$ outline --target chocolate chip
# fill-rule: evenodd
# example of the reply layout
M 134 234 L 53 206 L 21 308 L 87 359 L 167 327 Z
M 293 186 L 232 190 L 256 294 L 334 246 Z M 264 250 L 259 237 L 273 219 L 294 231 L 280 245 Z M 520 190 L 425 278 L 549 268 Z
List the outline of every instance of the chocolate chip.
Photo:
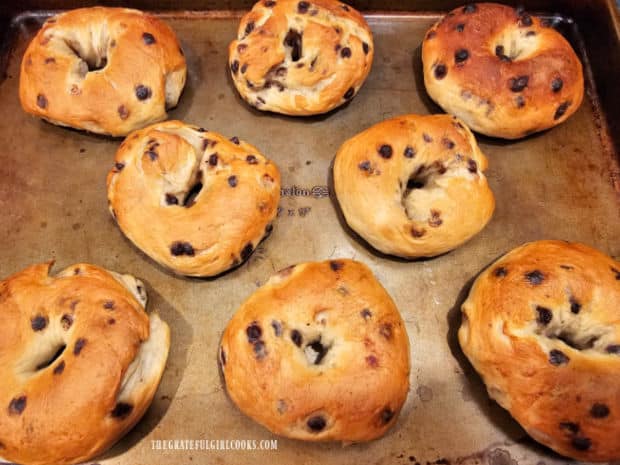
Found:
M 253 323 L 249 325 L 246 329 L 246 333 L 248 340 L 248 342 L 253 343 L 254 343 L 259 340 L 262 335 L 262 330 L 260 326 L 259 326 L 257 322 L 253 322 Z
M 239 145 L 240 143 L 240 141 L 238 137 L 236 136 L 234 136 L 230 138 L 230 141 L 234 143 L 235 145 Z
M 45 65 L 46 64 L 56 63 L 56 62 L 55 58 L 51 57 L 47 57 L 49 58 L 45 58 L 44 63 L 45 61 Z
M 362 46 L 364 54 L 368 54 L 370 49 L 368 43 L 364 42 L 363 41 Z
M 228 180 L 227 180 L 230 187 L 236 187 L 238 183 L 238 180 L 236 176 L 234 175 L 232 175 L 228 177 Z
M 465 6 L 464 6 L 462 11 L 464 12 L 462 13 L 472 13 L 476 11 L 477 9 L 476 5 L 474 4 L 469 4 Z
M 218 154 L 216 153 L 209 155 L 208 164 L 211 166 L 216 166 L 218 163 Z
M 497 277 L 503 277 L 507 276 L 508 272 L 506 268 L 502 267 L 497 267 L 493 272 L 494 276 Z
M 245 31 L 245 35 L 249 35 L 254 29 L 255 25 L 254 22 L 249 22 L 246 26 Z
M 424 228 L 418 229 L 416 227 L 412 227 L 411 230 L 411 235 L 415 238 L 419 238 L 424 236 L 426 232 L 426 231 Z
M 271 325 L 274 330 L 274 332 L 275 336 L 280 337 L 282 334 L 282 326 L 280 322 L 275 320 L 274 319 L 271 323 Z
M 528 27 L 532 26 L 533 22 L 531 17 L 529 14 L 525 14 L 521 16 L 519 20 L 519 25 L 522 27 Z
M 179 201 L 178 201 L 177 197 L 171 194 L 167 193 L 165 197 L 166 203 L 168 205 L 178 205 Z
M 563 81 L 560 77 L 553 79 L 553 80 L 551 84 L 551 88 L 554 93 L 560 92 L 563 87 Z
M 237 74 L 237 73 L 239 69 L 239 62 L 238 60 L 234 60 L 230 65 L 230 68 L 233 74 Z
M 248 65 L 249 64 L 245 63 L 241 66 L 240 70 L 243 75 L 247 70 L 248 66 Z
M 48 318 L 44 316 L 40 315 L 38 315 L 31 319 L 31 325 L 32 329 L 36 332 L 41 331 L 46 328 L 46 327 L 48 323 Z
M 118 402 L 111 413 L 112 418 L 124 419 L 130 415 L 133 410 L 133 405 L 126 403 L 122 402 Z
M 68 330 L 71 326 L 73 322 L 73 318 L 72 316 L 68 314 L 64 314 L 61 318 L 61 326 L 62 326 L 64 330 Z
M 440 80 L 446 77 L 447 73 L 447 67 L 443 64 L 439 64 L 435 66 L 434 72 L 435 78 Z
M 135 94 L 137 98 L 137 99 L 142 101 L 148 99 L 152 96 L 152 92 L 150 88 L 141 84 L 135 87 Z
M 411 146 L 407 146 L 404 151 L 404 156 L 407 158 L 414 158 L 416 154 L 416 150 L 412 147 Z
M 252 155 L 247 155 L 246 158 L 246 162 L 251 165 L 259 164 L 257 159 L 256 156 Z
M 576 434 L 580 431 L 580 427 L 577 423 L 571 422 L 562 422 L 558 425 L 560 429 L 565 430 L 572 434 Z
M 455 52 L 455 63 L 457 64 L 461 64 L 466 61 L 469 57 L 469 53 L 468 50 L 464 49 L 460 49 Z
M 382 144 L 378 150 L 379 155 L 384 159 L 388 159 L 392 157 L 393 151 L 391 146 L 387 144 Z
M 241 251 L 240 255 L 242 260 L 243 261 L 244 261 L 248 260 L 251 255 L 253 251 L 253 247 L 252 243 L 248 243 Z
M 370 161 L 366 160 L 362 162 L 361 161 L 358 165 L 358 168 L 363 171 L 370 171 L 371 169 L 371 165 Z
M 310 430 L 314 432 L 318 432 L 322 431 L 325 427 L 326 423 L 325 419 L 321 416 L 313 416 L 307 420 L 307 425 Z
M 427 133 L 423 133 L 423 139 L 426 143 L 430 143 L 433 142 L 433 138 L 428 134 Z
M 429 226 L 434 227 L 440 227 L 443 222 L 443 221 L 440 216 L 440 211 L 433 209 L 431 209 L 430 214 L 431 212 L 431 216 L 428 222 Z
M 194 256 L 195 252 L 192 245 L 188 242 L 176 241 L 171 244 L 170 249 L 172 256 L 180 256 L 185 255 L 190 256 Z
M 511 91 L 514 92 L 520 92 L 524 90 L 527 86 L 529 81 L 529 76 L 525 75 L 520 76 L 509 79 L 509 86 Z
M 468 157 L 467 166 L 468 171 L 472 173 L 476 173 L 478 168 L 477 165 L 476 161 Z
M 384 424 L 386 424 L 390 422 L 394 416 L 394 412 L 388 407 L 386 407 L 381 413 L 381 419 Z
M 392 327 L 391 323 L 385 323 L 380 326 L 379 331 L 381 335 L 385 338 L 389 340 L 391 339 L 393 334 Z
M 375 368 L 379 366 L 378 360 L 375 355 L 370 355 L 366 357 L 366 362 L 370 367 Z
M 53 370 L 53 374 L 55 375 L 59 375 L 63 373 L 65 366 L 65 362 L 63 359 Z
M 345 4 L 342 4 L 341 7 L 343 10 L 348 12 L 349 11 L 350 11 L 349 7 Z
M 158 155 L 156 151 L 152 150 L 148 150 L 146 153 L 149 157 L 151 161 L 155 161 L 158 159 Z
M 534 271 L 529 272 L 524 275 L 526 279 L 530 284 L 535 285 L 539 285 L 544 281 L 545 277 L 543 273 L 538 270 L 534 270 Z
M 613 267 L 610 267 L 612 273 L 615 273 L 615 278 L 616 280 L 620 280 L 620 270 L 617 269 Z
M 293 62 L 297 62 L 301 58 L 302 52 L 302 37 L 300 33 L 290 28 L 284 40 L 284 45 L 292 48 L 291 57 Z
M 448 149 L 452 149 L 455 147 L 455 143 L 451 140 L 447 138 L 443 138 L 442 140 L 442 144 Z
M 553 318 L 553 314 L 551 310 L 545 307 L 539 306 L 537 306 L 536 308 L 537 314 L 538 312 L 537 321 L 538 323 L 546 326 L 547 325 L 551 322 Z
M 614 344 L 612 345 L 608 345 L 606 348 L 606 352 L 610 354 L 619 355 L 620 355 L 620 345 L 618 344 Z
M 575 299 L 575 298 L 571 296 L 569 300 L 571 307 L 571 312 L 574 314 L 578 314 L 580 311 L 582 306 L 580 302 Z
M 253 346 L 253 349 L 255 354 L 258 359 L 260 359 L 264 358 L 267 354 L 264 341 L 260 340 L 256 342 L 255 342 Z
M 561 118 L 565 114 L 567 110 L 570 105 L 570 102 L 563 102 L 557 109 L 554 116 L 554 120 L 557 120 Z
M 536 36 L 536 32 L 534 31 L 529 31 L 526 33 L 526 37 L 531 37 Z
M 276 1 L 272 0 L 267 0 L 264 2 L 264 6 L 270 8 L 274 7 L 276 5 Z
M 560 268 L 567 270 L 573 270 L 573 267 L 569 265 L 560 265 Z
M 460 23 L 456 25 L 455 30 L 458 32 L 463 32 L 465 27 L 465 25 L 464 23 Z
M 146 45 L 151 45 L 155 43 L 156 41 L 154 37 L 151 33 L 145 32 L 142 34 L 142 38 L 143 40 Z
M 352 54 L 351 50 L 349 47 L 345 47 L 341 49 L 340 54 L 342 58 L 350 58 Z
M 356 90 L 352 87 L 347 90 L 348 91 L 344 94 L 344 98 L 347 100 L 351 99 L 354 95 L 355 91 Z
M 8 407 L 8 411 L 9 415 L 18 415 L 22 413 L 26 406 L 27 402 L 27 397 L 24 395 L 11 399 Z
M 330 267 L 333 271 L 337 271 L 341 269 L 343 266 L 344 265 L 340 262 L 336 261 L 330 261 Z
M 509 57 L 505 55 L 505 49 L 503 45 L 497 45 L 495 49 L 495 53 L 498 58 L 503 61 L 510 62 L 512 61 Z
M 570 359 L 567 355 L 560 351 L 556 349 L 554 349 L 550 351 L 549 358 L 549 362 L 553 365 L 557 366 L 568 363 Z
M 116 323 L 116 320 L 113 318 L 109 318 L 111 319 L 107 319 L 109 320 L 107 321 L 109 325 L 112 325 Z
M 310 4 L 309 3 L 305 1 L 302 1 L 298 3 L 297 9 L 299 13 L 303 14 L 307 13 L 310 6 Z
M 75 356 L 78 356 L 81 352 L 85 345 L 86 345 L 87 341 L 85 338 L 78 338 L 74 346 L 73 352 Z
M 125 106 L 126 105 L 120 105 L 117 110 L 120 118 L 123 120 L 126 120 L 129 116 L 130 112 L 129 111 Z
M 298 330 L 292 330 L 291 335 L 291 339 L 293 342 L 297 347 L 301 347 L 301 346 L 303 342 L 303 338 L 301 334 Z
M 605 418 L 609 416 L 610 412 L 610 410 L 608 406 L 604 404 L 600 403 L 595 403 L 591 408 L 590 413 L 592 417 L 599 419 Z
M 44 109 L 47 108 L 48 102 L 47 103 L 47 98 L 42 94 L 38 94 L 37 97 L 37 104 L 40 108 Z
M 364 320 L 367 320 L 372 317 L 372 313 L 368 308 L 364 308 L 360 313 L 360 314 Z
M 583 437 L 576 437 L 572 439 L 571 443 L 574 448 L 580 451 L 585 451 L 590 449 L 591 445 L 591 441 L 589 438 Z

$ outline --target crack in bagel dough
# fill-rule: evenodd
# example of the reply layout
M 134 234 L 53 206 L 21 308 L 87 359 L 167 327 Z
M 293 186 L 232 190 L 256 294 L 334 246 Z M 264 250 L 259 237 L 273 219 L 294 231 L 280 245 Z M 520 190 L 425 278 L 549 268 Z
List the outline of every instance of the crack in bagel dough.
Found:
M 2 380 L 0 387 L 0 454 L 4 459 L 28 465 L 61 465 L 85 462 L 108 449 L 137 423 L 151 403 L 162 376 L 168 355 L 170 341 L 169 328 L 155 313 L 146 314 L 146 294 L 143 283 L 131 276 L 118 274 L 89 264 L 75 264 L 54 276 L 50 275 L 52 262 L 31 266 L 0 282 L 0 323 L 4 329 L 0 344 L 0 376 Z
M 379 123 L 348 140 L 339 149 L 334 162 L 334 185 L 340 207 L 349 226 L 375 248 L 383 253 L 409 258 L 436 256 L 454 249 L 481 231 L 490 219 L 494 210 L 494 198 L 483 172 L 487 166 L 487 160 L 480 150 L 471 131 L 456 118 L 445 115 L 424 116 L 406 115 Z
M 25 111 L 55 124 L 113 136 L 123 136 L 134 130 L 165 119 L 167 109 L 176 106 L 186 82 L 186 62 L 176 34 L 166 23 L 135 9 L 94 7 L 74 10 L 54 16 L 47 20 L 29 45 L 22 59 L 19 88 L 21 104 Z
M 508 139 L 520 138 L 552 127 L 566 120 L 580 107 L 584 92 L 584 82 L 581 62 L 566 39 L 546 21 L 529 15 L 522 9 L 491 3 L 478 3 L 455 9 L 430 28 L 423 41 L 422 52 L 424 79 L 427 92 L 445 111 L 460 118 L 473 130 L 486 135 Z
M 534 439 L 561 454 L 582 461 L 611 461 L 620 459 L 620 288 L 620 263 L 592 248 L 582 244 L 557 241 L 539 241 L 523 245 L 506 254 L 479 275 L 462 307 L 462 322 L 458 334 L 460 346 L 485 383 L 490 396 L 509 412 Z
M 300 1 L 296 0 L 261 0 L 243 17 L 239 26 L 237 39 L 229 45 L 229 67 L 234 84 L 241 95 L 249 104 L 261 110 L 270 111 L 291 115 L 310 115 L 328 112 L 350 100 L 357 94 L 371 69 L 374 53 L 374 44 L 371 30 L 361 14 L 351 7 L 335 0 Z
M 395 423 L 408 392 L 409 384 L 409 345 L 405 325 L 392 299 L 365 264 L 346 259 L 336 259 L 328 261 L 298 264 L 279 271 L 244 302 L 231 319 L 223 334 L 218 358 L 222 369 L 228 394 L 241 411 L 276 434 L 309 441 L 363 442 L 380 437 Z
M 107 177 L 109 208 L 121 230 L 135 245 L 160 264 L 179 274 L 193 276 L 215 276 L 247 260 L 257 246 L 271 231 L 280 196 L 280 174 L 278 168 L 251 145 L 234 137 L 228 139 L 217 133 L 176 121 L 166 121 L 132 133 L 121 145 L 116 155 L 114 166 Z

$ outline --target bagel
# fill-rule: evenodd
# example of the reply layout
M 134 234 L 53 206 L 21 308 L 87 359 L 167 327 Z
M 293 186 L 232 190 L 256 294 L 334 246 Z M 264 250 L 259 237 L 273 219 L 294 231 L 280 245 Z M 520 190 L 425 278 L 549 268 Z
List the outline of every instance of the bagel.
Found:
M 424 82 L 429 96 L 447 112 L 459 117 L 472 129 L 486 135 L 508 139 L 520 138 L 552 127 L 563 122 L 577 110 L 583 100 L 584 86 L 582 66 L 572 47 L 562 35 L 551 27 L 551 23 L 529 15 L 522 9 L 491 3 L 480 3 L 465 6 L 454 10 L 433 26 L 426 35 L 422 44 Z
M 191 276 L 215 276 L 247 260 L 259 242 L 272 231 L 271 222 L 276 215 L 280 194 L 280 175 L 277 167 L 254 147 L 234 137 L 229 140 L 222 135 L 177 121 L 166 121 L 135 132 L 124 141 L 117 152 L 114 165 L 107 178 L 109 207 L 121 230 L 135 245 L 160 264 L 179 274 Z
M 406 115 L 379 123 L 348 140 L 340 148 L 335 158 L 333 171 L 335 191 L 344 216 L 349 226 L 375 248 L 384 253 L 407 258 L 432 257 L 452 250 L 482 230 L 491 217 L 494 209 L 494 198 L 483 172 L 487 166 L 487 160 L 480 150 L 472 133 L 458 119 L 445 115 L 426 116 Z
M 87 264 L 76 264 L 53 276 L 49 276 L 52 262 L 31 266 L 0 282 L 0 323 L 4 331 L 0 343 L 0 454 L 4 459 L 27 465 L 61 465 L 85 462 L 109 448 L 135 425 L 150 405 L 163 373 L 169 349 L 169 328 L 156 314 L 147 315 L 144 308 L 147 297 L 142 283 L 131 276 L 118 274 Z
M 309 441 L 325 441 L 362 442 L 380 437 L 394 424 L 407 395 L 409 384 L 409 346 L 405 326 L 393 301 L 366 266 L 353 260 L 339 259 L 330 261 L 306 263 L 283 269 L 246 300 L 230 321 L 222 337 L 219 358 L 228 394 L 244 413 L 276 434 Z
M 166 118 L 166 109 L 176 106 L 186 81 L 186 62 L 175 34 L 167 24 L 137 10 L 118 8 L 93 7 L 73 10 L 49 18 L 29 45 L 22 60 L 19 87 L 20 100 L 25 111 L 55 124 L 113 136 L 123 136 L 134 130 Z
M 462 308 L 463 318 L 458 337 L 464 352 L 484 381 L 490 396 L 509 412 L 534 439 L 565 456 L 584 461 L 612 461 L 620 459 L 620 314 L 620 263 L 598 251 L 585 245 L 558 241 L 538 241 L 518 247 L 495 262 L 477 278 Z
M 360 13 L 346 4 L 333 0 L 300 1 L 296 0 L 261 0 L 242 18 L 236 39 L 229 46 L 229 62 L 232 79 L 242 98 L 257 109 L 292 115 L 309 115 L 325 113 L 349 101 L 356 95 L 370 71 L 374 53 L 373 37 L 369 27 Z

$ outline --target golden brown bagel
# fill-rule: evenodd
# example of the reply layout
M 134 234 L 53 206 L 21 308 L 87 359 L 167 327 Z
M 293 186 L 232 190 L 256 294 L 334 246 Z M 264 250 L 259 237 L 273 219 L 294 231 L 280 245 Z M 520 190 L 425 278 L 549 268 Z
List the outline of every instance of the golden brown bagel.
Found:
M 372 440 L 381 436 L 394 424 L 407 395 L 409 384 L 409 347 L 405 326 L 391 298 L 365 265 L 351 260 L 340 259 L 328 261 L 302 264 L 283 269 L 246 300 L 230 321 L 222 337 L 219 357 L 229 395 L 243 412 L 276 434 L 303 440 L 357 442 Z
M 620 459 L 620 314 L 620 263 L 598 251 L 585 245 L 558 241 L 538 241 L 516 248 L 494 263 L 477 278 L 462 309 L 463 319 L 458 335 L 461 346 L 477 372 L 482 376 L 490 396 L 509 412 L 533 438 L 563 455 L 585 461 L 610 461 Z
M 164 370 L 169 348 L 169 328 L 155 313 L 150 316 L 145 312 L 146 296 L 142 283 L 129 275 L 121 275 L 87 264 L 74 265 L 54 276 L 49 275 L 51 263 L 32 266 L 0 282 L 0 324 L 3 329 L 0 345 L 0 457 L 26 465 L 61 465 L 85 462 L 109 448 L 135 425 L 150 405 Z
M 430 96 L 446 111 L 460 118 L 473 130 L 490 136 L 513 139 L 550 128 L 564 121 L 576 111 L 582 102 L 584 87 L 582 66 L 571 46 L 562 35 L 541 19 L 529 15 L 522 10 L 494 3 L 477 3 L 455 9 L 432 27 L 421 44 L 425 86 Z
M 326 113 L 356 96 L 371 68 L 374 52 L 373 38 L 369 27 L 360 13 L 351 7 L 335 0 L 260 0 L 241 21 L 237 38 L 229 46 L 229 61 L 232 79 L 241 96 L 249 103 L 259 109 L 291 115 L 308 115 Z
M 478 233 L 490 219 L 494 209 L 494 198 L 483 173 L 487 166 L 487 160 L 480 150 L 472 133 L 458 120 L 447 115 L 426 116 L 406 115 L 381 122 L 345 142 L 337 153 L 334 164 L 334 185 L 338 200 L 348 225 L 374 247 L 384 253 L 409 258 L 434 256 L 452 250 Z
M 123 232 L 134 244 L 159 263 L 180 274 L 194 276 L 215 276 L 248 259 L 259 242 L 271 232 L 271 222 L 275 217 L 280 194 L 280 177 L 278 168 L 254 147 L 234 137 L 230 140 L 219 134 L 176 121 L 168 121 L 134 132 L 121 145 L 116 155 L 115 163 L 107 178 L 109 206 L 112 214 Z
M 166 109 L 176 105 L 186 81 L 186 62 L 175 34 L 167 24 L 137 10 L 118 8 L 93 7 L 74 10 L 54 16 L 46 21 L 25 52 L 20 72 L 20 99 L 24 110 L 56 124 L 114 136 L 123 136 L 136 129 L 166 118 Z

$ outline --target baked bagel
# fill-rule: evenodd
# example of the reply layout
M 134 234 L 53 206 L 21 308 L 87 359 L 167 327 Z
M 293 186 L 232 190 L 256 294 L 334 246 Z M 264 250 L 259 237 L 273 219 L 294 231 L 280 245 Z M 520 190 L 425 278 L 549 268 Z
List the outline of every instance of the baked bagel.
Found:
M 581 63 L 567 40 L 546 21 L 529 15 L 524 10 L 493 3 L 480 3 L 465 6 L 454 10 L 433 26 L 426 35 L 422 45 L 422 55 L 425 86 L 430 96 L 446 111 L 460 118 L 473 130 L 491 136 L 509 139 L 519 138 L 554 126 L 564 121 L 577 110 L 583 99 L 584 83 Z
M 193 276 L 215 276 L 248 259 L 259 242 L 271 232 L 271 222 L 276 215 L 280 194 L 280 175 L 277 167 L 254 147 L 234 137 L 230 140 L 219 134 L 176 121 L 166 121 L 133 133 L 122 143 L 116 155 L 115 163 L 107 178 L 109 207 L 123 233 L 138 247 L 157 262 L 179 274 Z
M 409 347 L 405 326 L 391 298 L 365 265 L 351 260 L 340 259 L 316 263 L 305 263 L 282 270 L 246 300 L 230 321 L 222 337 L 219 358 L 229 396 L 243 412 L 276 434 L 301 440 L 357 442 L 372 440 L 381 436 L 394 424 L 407 395 L 409 384 Z
M 241 96 L 250 104 L 259 109 L 291 115 L 310 115 L 328 112 L 353 98 L 359 90 L 371 69 L 374 51 L 372 34 L 362 15 L 350 6 L 335 0 L 261 0 L 242 18 L 238 31 L 238 37 L 229 46 L 229 62 L 232 79 Z
M 494 209 L 494 198 L 483 173 L 487 166 L 487 160 L 480 150 L 472 133 L 457 119 L 446 115 L 426 116 L 406 115 L 379 123 L 345 142 L 337 153 L 334 163 L 334 185 L 338 200 L 345 218 L 349 226 L 380 252 L 407 258 L 430 257 L 452 250 L 482 230 L 491 217 Z
M 462 309 L 463 319 L 458 335 L 461 346 L 477 372 L 482 376 L 490 396 L 509 412 L 534 439 L 563 455 L 584 461 L 611 461 L 620 459 L 620 324 L 620 263 L 598 251 L 584 245 L 557 241 L 538 241 L 521 246 L 499 259 L 477 278 Z
M 85 462 L 109 448 L 135 425 L 150 405 L 163 373 L 169 350 L 169 328 L 156 314 L 145 313 L 146 295 L 142 283 L 129 275 L 121 275 L 87 264 L 74 265 L 54 276 L 49 275 L 52 263 L 34 265 L 0 282 L 0 324 L 3 329 L 0 346 L 0 457 L 26 465 L 59 465 Z
M 166 109 L 176 105 L 186 81 L 186 63 L 177 38 L 169 26 L 153 17 L 136 10 L 117 8 L 92 7 L 74 10 L 54 16 L 46 21 L 42 28 L 28 46 L 22 61 L 19 87 L 21 104 L 25 111 L 56 124 L 113 136 L 123 136 L 136 129 L 166 118 Z

